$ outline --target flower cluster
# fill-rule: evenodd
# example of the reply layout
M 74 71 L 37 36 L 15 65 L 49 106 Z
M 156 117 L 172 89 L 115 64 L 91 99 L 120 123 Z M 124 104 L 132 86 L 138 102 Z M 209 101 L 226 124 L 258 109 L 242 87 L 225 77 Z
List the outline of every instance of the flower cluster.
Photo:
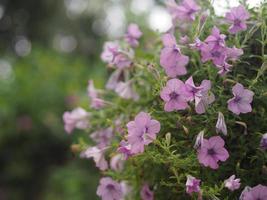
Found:
M 79 107 L 70 112 L 65 112 L 63 116 L 66 132 L 70 133 L 76 128 L 91 132 L 87 142 L 82 140 L 79 144 L 81 157 L 93 160 L 104 176 L 100 181 L 96 194 L 104 200 L 139 199 L 145 200 L 162 199 L 217 199 L 221 197 L 228 199 L 237 199 L 238 197 L 242 200 L 267 199 L 267 186 L 260 185 L 266 183 L 267 145 L 266 125 L 253 125 L 262 122 L 266 124 L 267 111 L 262 105 L 267 92 L 257 89 L 258 84 L 265 84 L 263 77 L 266 67 L 265 44 L 267 40 L 261 41 L 261 54 L 252 56 L 256 59 L 251 60 L 252 49 L 244 48 L 254 42 L 253 34 L 261 28 L 262 39 L 267 38 L 267 25 L 262 21 L 256 26 L 248 27 L 248 22 L 253 20 L 244 5 L 232 8 L 222 17 L 211 15 L 205 8 L 213 6 L 204 1 L 184 0 L 178 3 L 174 0 L 169 0 L 166 4 L 173 20 L 172 28 L 161 36 L 162 44 L 155 43 L 149 46 L 160 45 L 159 48 L 149 47 L 141 38 L 145 36 L 145 29 L 141 31 L 137 24 L 130 24 L 122 40 L 105 42 L 101 58 L 113 71 L 106 84 L 106 90 L 96 89 L 91 79 L 88 85 L 88 94 L 90 105 L 90 113 Z M 246 71 L 245 67 L 259 64 L 258 68 Z M 262 7 L 261 11 L 262 19 L 267 16 Z M 145 50 L 135 57 L 137 50 Z M 156 35 L 153 41 L 159 41 Z M 251 178 L 251 173 L 258 174 Z

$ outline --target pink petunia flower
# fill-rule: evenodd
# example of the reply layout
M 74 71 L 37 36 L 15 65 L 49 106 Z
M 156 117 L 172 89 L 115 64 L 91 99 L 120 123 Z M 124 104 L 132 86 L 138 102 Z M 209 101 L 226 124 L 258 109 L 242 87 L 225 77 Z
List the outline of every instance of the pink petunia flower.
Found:
M 142 35 L 143 34 L 140 30 L 137 24 L 130 24 L 128 27 L 127 32 L 125 36 L 125 39 L 127 43 L 131 46 L 135 48 L 136 47 L 139 45 L 139 41 L 138 40 Z
M 198 158 L 199 162 L 205 166 L 205 167 L 209 167 L 213 169 L 217 169 L 219 167 L 218 162 L 219 161 L 225 161 L 227 160 L 229 156 L 228 152 L 224 147 L 225 142 L 224 141 L 220 136 L 214 136 L 208 139 L 204 139 L 202 144 L 200 148 L 198 150 Z
M 241 184 L 240 181 L 240 179 L 235 179 L 235 175 L 232 175 L 232 176 L 228 178 L 228 179 L 224 181 L 225 187 L 227 188 L 231 191 L 233 191 L 239 189 Z
M 160 97 L 164 100 L 165 104 L 164 109 L 166 112 L 169 112 L 177 110 L 183 110 L 187 108 L 188 107 L 187 100 L 187 93 L 185 87 L 185 85 L 181 80 L 177 79 L 172 79 L 167 82 L 166 87 L 163 88 L 160 94 Z
M 70 112 L 66 112 L 63 114 L 64 128 L 66 132 L 70 134 L 74 129 L 75 128 L 80 129 L 84 129 L 89 128 L 89 123 L 88 119 L 90 114 L 87 112 L 82 108 L 79 107 Z
M 120 183 L 119 183 L 115 181 L 109 177 L 104 177 L 100 179 L 100 183 L 97 189 L 97 195 L 103 199 L 101 200 L 122 200 L 123 196 L 122 188 L 121 187 Z
M 219 133 L 221 132 L 222 133 L 225 135 L 227 135 L 227 127 L 225 121 L 225 119 L 223 113 L 219 112 L 218 115 L 218 119 L 216 125 L 216 132 Z
M 90 136 L 93 140 L 94 141 L 96 142 L 98 147 L 100 148 L 104 148 L 108 146 L 110 144 L 111 140 L 114 136 L 113 129 L 114 128 L 110 127 L 109 128 L 98 130 L 92 133 Z
M 260 146 L 263 150 L 267 150 L 267 133 L 265 133 L 262 137 L 260 142 Z
M 200 191 L 200 184 L 201 180 L 197 179 L 194 177 L 190 175 L 187 176 L 186 187 L 186 192 L 191 195 L 192 195 L 193 192 L 199 193 Z
M 162 40 L 164 45 L 164 47 L 161 51 L 160 58 L 160 63 L 161 65 L 164 69 L 166 73 L 169 77 L 173 78 L 177 76 L 186 75 L 187 71 L 185 66 L 188 64 L 189 60 L 188 56 L 183 55 L 180 50 L 180 49 L 177 44 L 174 35 L 167 33 L 162 36 Z
M 240 200 L 266 200 L 267 198 L 267 186 L 264 186 L 260 184 L 252 188 L 246 187 L 242 193 L 240 197 Z
M 108 164 L 106 160 L 105 161 L 105 157 L 104 155 L 105 149 L 101 149 L 95 146 L 94 147 L 90 147 L 85 150 L 86 151 L 81 152 L 80 157 L 83 158 L 93 158 L 94 162 L 95 162 L 96 166 L 97 167 L 101 170 L 106 170 L 108 168 Z
M 215 46 L 214 48 L 213 44 L 209 44 L 206 43 L 202 44 L 202 45 L 200 49 L 201 51 L 201 60 L 202 62 L 206 62 L 210 60 L 211 61 L 216 65 L 222 65 L 224 64 L 227 57 L 227 52 L 225 47 L 219 46 Z
M 242 84 L 238 83 L 232 88 L 232 91 L 234 96 L 232 99 L 228 100 L 228 109 L 234 113 L 238 115 L 241 113 L 247 113 L 252 111 L 251 102 L 252 104 L 254 94 L 253 92 L 249 90 L 244 88 Z
M 159 133 L 160 129 L 160 124 L 157 120 L 151 119 L 151 117 L 148 113 L 142 112 L 141 112 L 135 117 L 134 121 L 130 121 L 127 125 L 128 134 L 127 138 L 130 145 L 131 143 L 131 153 L 135 154 L 139 153 L 143 153 L 145 145 L 147 145 L 153 142 L 156 138 L 156 134 Z
M 194 21 L 196 13 L 201 9 L 196 3 L 194 0 L 183 0 L 178 6 L 177 3 L 174 1 L 176 0 L 171 0 L 167 1 L 167 7 L 171 15 L 173 20 L 176 21 L 180 20 L 187 21 Z
M 151 191 L 148 184 L 144 184 L 142 188 L 140 193 L 141 197 L 142 200 L 154 200 L 154 195 L 153 191 Z
M 248 12 L 243 5 L 238 5 L 240 6 L 234 7 L 230 10 L 231 11 L 226 13 L 225 18 L 228 23 L 232 25 L 228 29 L 231 34 L 235 34 L 241 31 L 243 31 L 247 29 L 246 20 L 248 20 L 250 16 Z
M 99 91 L 94 87 L 94 83 L 93 80 L 89 80 L 88 83 L 87 92 L 88 90 L 88 95 L 90 99 L 90 102 L 91 108 L 100 109 L 104 107 L 105 105 L 105 101 L 103 99 L 99 98 Z

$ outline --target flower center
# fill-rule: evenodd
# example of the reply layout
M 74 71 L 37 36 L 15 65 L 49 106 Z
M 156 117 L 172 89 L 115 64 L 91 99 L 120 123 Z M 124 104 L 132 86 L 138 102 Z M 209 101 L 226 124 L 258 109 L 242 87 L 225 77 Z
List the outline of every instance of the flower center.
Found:
M 234 20 L 234 25 L 239 26 L 241 22 L 241 20 L 237 19 Z
M 111 191 L 115 189 L 114 185 L 110 184 L 109 184 L 106 186 L 109 191 Z
M 180 95 L 174 92 L 173 92 L 169 94 L 170 99 L 175 99 Z
M 218 58 L 222 55 L 221 54 L 219 51 L 215 51 L 211 53 L 212 57 L 214 57 Z
M 208 155 L 213 156 L 215 153 L 214 149 L 208 149 Z
M 241 98 L 242 97 L 236 96 L 234 100 L 235 104 L 236 103 L 240 102 Z

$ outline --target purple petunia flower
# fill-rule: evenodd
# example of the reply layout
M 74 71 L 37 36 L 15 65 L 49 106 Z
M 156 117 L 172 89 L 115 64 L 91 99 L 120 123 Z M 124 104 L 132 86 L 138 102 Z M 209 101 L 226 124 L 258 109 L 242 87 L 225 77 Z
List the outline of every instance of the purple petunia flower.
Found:
M 200 10 L 200 7 L 196 4 L 194 0 L 183 0 L 178 6 L 175 1 L 176 0 L 169 0 L 167 3 L 167 7 L 172 17 L 173 21 L 181 20 L 188 21 L 194 21 L 196 13 Z
M 202 45 L 200 49 L 201 51 L 201 60 L 202 62 L 206 62 L 210 60 L 216 65 L 222 65 L 224 64 L 227 57 L 227 52 L 225 47 L 219 46 L 215 46 L 214 48 L 213 44 L 209 44 L 206 43 L 202 44 Z
M 228 179 L 224 181 L 225 187 L 227 188 L 231 191 L 233 191 L 239 189 L 241 184 L 240 181 L 240 179 L 235 179 L 235 175 L 232 175 L 232 176 L 228 178 Z
M 227 135 L 227 127 L 225 121 L 225 119 L 223 113 L 219 112 L 218 115 L 218 119 L 216 125 L 216 132 L 219 133 L 221 132 L 222 133 L 225 135 Z
M 261 141 L 260 142 L 260 146 L 263 150 L 267 150 L 267 133 L 265 133 L 262 137 Z
M 89 136 L 98 144 L 96 145 L 100 148 L 104 148 L 107 147 L 110 143 L 112 138 L 113 138 L 114 135 L 112 127 L 108 127 L 110 128 L 102 129 L 94 132 Z
M 205 166 L 205 167 L 209 167 L 213 169 L 217 169 L 219 166 L 217 162 L 220 161 L 225 161 L 227 160 L 229 156 L 228 152 L 224 147 L 225 142 L 224 141 L 220 136 L 214 136 L 208 139 L 204 139 L 203 142 L 201 146 L 198 150 L 198 158 L 199 162 Z
M 248 12 L 243 5 L 239 5 L 238 7 L 234 7 L 229 11 L 231 12 L 226 13 L 226 14 L 225 18 L 228 23 L 232 24 L 228 29 L 230 33 L 235 34 L 241 31 L 243 31 L 247 29 L 246 20 L 249 19 L 250 16 Z
M 115 90 L 117 86 L 122 80 L 122 78 L 124 75 L 123 69 L 116 69 L 110 76 L 106 84 L 106 89 L 111 90 Z
M 220 47 L 218 46 L 225 47 L 225 41 L 226 35 L 220 33 L 220 31 L 215 25 L 212 30 L 212 34 L 207 37 L 204 42 L 209 45 L 211 45 L 211 48 Z
M 64 128 L 66 132 L 70 134 L 74 129 L 74 128 L 81 129 L 85 129 L 89 127 L 88 116 L 89 118 L 89 113 L 84 110 L 84 109 L 79 107 L 70 112 L 66 112 L 63 114 Z
M 105 105 L 105 101 L 103 99 L 99 98 L 99 93 L 97 89 L 95 89 L 93 80 L 89 80 L 88 82 L 88 86 L 87 88 L 89 99 L 90 97 L 91 108 L 99 109 L 104 107 Z
M 232 48 L 228 48 L 226 49 L 227 59 L 230 60 L 235 61 L 244 53 L 242 49 L 236 48 L 235 46 Z
M 201 180 L 195 178 L 195 177 L 189 175 L 187 176 L 186 187 L 186 192 L 191 195 L 194 192 L 198 193 L 199 191 L 200 193 L 200 184 Z
M 131 144 L 131 153 L 135 154 L 139 153 L 143 153 L 145 145 L 147 145 L 153 142 L 156 138 L 156 134 L 159 133 L 160 129 L 160 124 L 157 120 L 151 119 L 151 117 L 148 113 L 142 112 L 141 112 L 135 117 L 134 121 L 130 121 L 127 125 L 128 133 L 127 139 L 128 139 L 129 144 Z
M 173 78 L 177 76 L 184 75 L 187 73 L 186 67 L 184 67 L 188 64 L 189 60 L 188 56 L 183 55 L 180 50 L 180 49 L 177 44 L 174 35 L 167 33 L 162 36 L 162 40 L 164 45 L 164 47 L 161 51 L 160 58 L 160 63 L 161 65 L 164 69 L 166 73 L 169 77 Z
M 163 88 L 160 94 L 161 98 L 163 99 L 165 103 L 164 110 L 167 112 L 169 112 L 177 110 L 183 110 L 187 108 L 188 107 L 187 100 L 187 93 L 185 87 L 185 85 L 181 80 L 177 79 L 172 79 L 167 82 L 166 87 Z
M 241 113 L 247 113 L 252 111 L 251 102 L 252 104 L 254 94 L 253 92 L 249 90 L 244 88 L 242 84 L 238 83 L 232 88 L 232 91 L 234 96 L 232 99 L 228 100 L 228 109 L 234 113 L 238 115 Z
M 108 168 L 108 164 L 106 160 L 105 161 L 105 157 L 104 155 L 105 149 L 101 149 L 97 147 L 90 147 L 85 150 L 86 151 L 81 152 L 80 157 L 83 158 L 93 158 L 94 162 L 95 162 L 96 166 L 97 167 L 101 170 L 106 170 Z
M 139 28 L 137 24 L 130 24 L 128 27 L 127 32 L 125 36 L 125 39 L 127 43 L 133 47 L 137 47 L 139 45 L 139 41 L 138 40 L 142 35 L 142 33 Z
M 140 193 L 141 197 L 142 200 L 154 200 L 154 195 L 153 191 L 151 191 L 148 184 L 144 184 L 142 188 Z
M 264 186 L 259 184 L 259 185 L 256 186 L 252 188 L 246 187 L 242 193 L 240 197 L 240 200 L 266 200 L 267 198 L 267 186 Z
M 121 69 L 130 67 L 132 63 L 132 59 L 134 56 L 134 52 L 130 49 L 127 51 L 122 50 L 119 45 L 118 42 L 114 41 L 116 42 L 106 42 L 104 45 L 103 51 L 101 55 L 101 59 L 105 62 L 112 66 L 116 66 L 116 67 Z
M 119 183 L 115 181 L 109 177 L 104 177 L 100 179 L 100 183 L 97 189 L 97 195 L 103 199 L 101 200 L 120 200 L 123 198 L 123 194 L 122 189 L 120 183 Z

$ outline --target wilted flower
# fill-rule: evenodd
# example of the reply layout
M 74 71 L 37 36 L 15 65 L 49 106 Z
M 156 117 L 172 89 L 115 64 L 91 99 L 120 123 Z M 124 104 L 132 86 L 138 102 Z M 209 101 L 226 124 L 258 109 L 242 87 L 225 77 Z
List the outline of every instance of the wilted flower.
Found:
M 252 188 L 246 187 L 242 193 L 240 197 L 240 200 L 266 200 L 267 198 L 267 186 L 264 186 L 259 184 L 259 185 L 256 186 Z
M 103 199 L 101 200 L 122 200 L 123 196 L 122 188 L 121 187 L 120 183 L 119 183 L 115 181 L 109 177 L 105 177 L 100 179 L 100 183 L 97 189 L 97 195 Z
M 130 145 L 131 143 L 131 153 L 140 153 L 144 152 L 144 146 L 149 144 L 153 142 L 156 138 L 156 134 L 159 133 L 160 129 L 160 124 L 157 120 L 151 119 L 151 117 L 148 113 L 142 112 L 141 112 L 135 117 L 134 121 L 130 121 L 127 125 L 128 132 L 128 136 L 127 138 Z
M 142 188 L 140 193 L 141 197 L 142 200 L 154 200 L 154 195 L 153 191 L 151 191 L 148 184 L 144 184 Z
M 240 181 L 240 179 L 235 179 L 235 175 L 232 175 L 232 176 L 228 178 L 228 179 L 224 181 L 225 187 L 232 191 L 239 189 L 241 184 Z
M 228 152 L 224 147 L 225 142 L 224 141 L 220 136 L 214 136 L 208 139 L 204 139 L 202 144 L 200 148 L 198 150 L 198 158 L 199 162 L 205 166 L 205 167 L 209 167 L 208 166 L 213 169 L 217 169 L 219 166 L 217 162 L 220 161 L 225 161 L 227 160 L 229 156 Z
M 142 35 L 142 33 L 139 28 L 137 24 L 130 24 L 128 27 L 127 32 L 125 36 L 125 40 L 133 47 L 137 47 L 139 45 L 139 41 L 138 40 Z
M 125 82 L 119 82 L 116 87 L 115 90 L 115 91 L 121 98 L 128 99 L 132 99 L 136 101 L 139 99 L 139 95 L 134 91 L 132 85 L 132 81 L 129 81 Z
M 162 36 L 162 40 L 164 45 L 164 47 L 161 51 L 160 58 L 160 63 L 161 65 L 164 69 L 166 73 L 169 77 L 173 78 L 177 76 L 184 75 L 188 72 L 187 71 L 185 67 L 188 64 L 189 60 L 188 56 L 183 55 L 180 50 L 180 49 L 177 44 L 174 35 L 167 33 Z
M 195 177 L 189 175 L 187 176 L 186 187 L 186 192 L 191 195 L 193 192 L 197 192 L 196 193 L 200 192 L 200 182 L 201 182 L 200 180 L 195 178 Z
M 105 157 L 104 155 L 105 149 L 101 149 L 97 147 L 90 147 L 85 150 L 86 151 L 81 152 L 80 156 L 83 158 L 93 158 L 94 162 L 95 162 L 96 166 L 97 167 L 101 170 L 106 170 L 108 168 L 108 164 L 106 160 L 105 161 Z
M 229 32 L 233 34 L 235 34 L 239 32 L 247 29 L 246 20 L 249 19 L 250 16 L 248 12 L 243 5 L 238 5 L 240 6 L 234 7 L 229 11 L 231 12 L 227 12 L 225 18 L 228 23 L 232 24 L 229 28 Z
M 187 100 L 185 85 L 181 80 L 177 79 L 172 79 L 167 82 L 166 87 L 163 88 L 160 94 L 161 98 L 165 101 L 164 111 L 169 112 L 177 110 L 183 110 L 187 108 L 188 107 Z
M 221 65 L 217 65 L 215 66 L 219 69 L 218 74 L 222 76 L 226 75 L 227 73 L 231 71 L 232 65 L 231 65 L 226 62 L 225 62 Z
M 200 9 L 200 7 L 196 4 L 194 0 L 183 0 L 178 6 L 175 1 L 176 0 L 170 0 L 168 1 L 167 2 L 167 7 L 174 21 L 178 20 L 193 21 L 195 20 L 195 16 L 196 14 Z
M 105 106 L 105 101 L 103 99 L 99 98 L 99 91 L 96 89 L 95 89 L 93 80 L 89 80 L 88 83 L 87 92 L 88 90 L 88 95 L 90 99 L 91 107 L 97 109 L 99 109 Z
M 122 154 L 117 154 L 111 158 L 110 163 L 110 168 L 115 171 L 122 171 L 124 167 L 125 158 L 124 157 Z
M 265 133 L 262 137 L 261 141 L 260 142 L 260 146 L 263 150 L 267 150 L 267 133 Z
M 204 131 L 200 131 L 197 136 L 194 146 L 195 149 L 199 149 L 201 146 L 203 142 L 204 138 Z
M 253 92 L 249 90 L 244 88 L 242 84 L 238 83 L 232 88 L 232 91 L 234 96 L 232 99 L 228 100 L 228 109 L 234 113 L 238 115 L 241 113 L 247 113 L 252 111 L 251 102 L 252 104 L 254 94 Z
M 84 109 L 79 107 L 70 112 L 66 112 L 63 114 L 64 126 L 65 130 L 67 133 L 71 133 L 72 132 L 74 128 L 81 129 L 85 129 L 89 127 L 88 116 L 89 118 L 89 113 L 84 110 Z
M 216 125 L 216 132 L 219 133 L 221 132 L 222 133 L 225 135 L 227 135 L 227 127 L 225 121 L 225 119 L 223 113 L 219 112 L 218 115 L 218 119 Z
M 101 148 L 107 147 L 110 143 L 112 138 L 113 138 L 114 135 L 112 127 L 108 127 L 110 128 L 103 129 L 93 132 L 90 136 L 97 144 L 98 147 Z

